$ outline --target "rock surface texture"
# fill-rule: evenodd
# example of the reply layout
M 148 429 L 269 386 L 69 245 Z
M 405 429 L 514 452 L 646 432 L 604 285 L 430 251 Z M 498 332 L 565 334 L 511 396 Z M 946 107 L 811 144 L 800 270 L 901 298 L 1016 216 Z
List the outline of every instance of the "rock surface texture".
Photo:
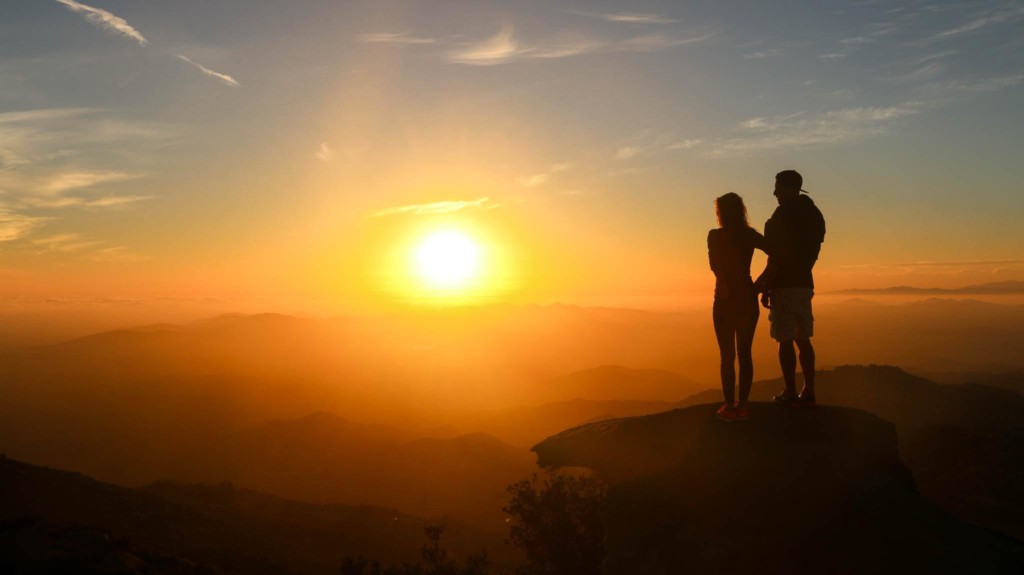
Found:
M 1020 573 L 1024 572 L 1024 542 L 961 522 L 920 497 L 912 477 L 898 456 L 896 432 L 893 425 L 869 413 L 849 408 L 823 407 L 813 410 L 797 410 L 778 405 L 754 403 L 749 421 L 726 423 L 714 419 L 715 404 L 700 405 L 647 416 L 618 419 L 581 426 L 550 437 L 533 448 L 542 467 L 587 467 L 610 483 L 607 510 L 607 558 L 603 571 L 608 574 L 747 573 Z

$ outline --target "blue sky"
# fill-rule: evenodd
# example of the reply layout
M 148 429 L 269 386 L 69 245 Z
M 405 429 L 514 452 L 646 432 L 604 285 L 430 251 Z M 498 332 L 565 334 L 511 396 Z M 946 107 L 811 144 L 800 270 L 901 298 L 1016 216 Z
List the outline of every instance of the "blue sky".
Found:
M 708 282 L 703 241 L 713 222 L 712 198 L 732 190 L 744 196 L 756 227 L 771 214 L 773 173 L 798 168 L 830 224 L 818 276 L 832 288 L 912 283 L 947 286 L 1024 277 L 1022 127 L 1024 123 L 1024 2 L 625 2 L 443 1 L 399 2 L 120 0 L 13 0 L 0 9 L 0 262 L 8 293 L 136 291 L 147 294 L 359 292 L 362 281 L 327 276 L 317 269 L 362 270 L 393 231 L 432 218 L 464 218 L 499 231 L 504 244 L 517 246 L 536 287 L 524 299 L 581 299 L 706 288 Z

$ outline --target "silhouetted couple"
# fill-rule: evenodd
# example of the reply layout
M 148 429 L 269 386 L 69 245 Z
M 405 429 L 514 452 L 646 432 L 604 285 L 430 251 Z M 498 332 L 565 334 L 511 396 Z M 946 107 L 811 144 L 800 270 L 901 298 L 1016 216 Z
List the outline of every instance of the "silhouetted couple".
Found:
M 793 169 L 776 174 L 774 193 L 779 205 L 765 225 L 764 236 L 749 225 L 742 197 L 732 192 L 715 199 L 719 227 L 708 232 L 708 246 L 710 266 L 716 277 L 713 318 L 721 359 L 721 377 L 724 402 L 717 412 L 717 418 L 727 421 L 745 420 L 749 417 L 748 402 L 753 377 L 752 344 L 759 316 L 758 293 L 769 314 L 771 337 L 779 343 L 778 356 L 786 387 L 774 400 L 797 407 L 815 407 L 815 354 L 810 339 L 814 333 L 811 302 L 814 287 L 812 273 L 825 233 L 825 223 L 822 214 L 802 189 L 802 176 Z M 768 254 L 768 263 L 756 282 L 750 276 L 751 259 L 756 248 Z M 795 380 L 797 357 L 794 345 L 799 349 L 799 361 L 804 377 L 804 387 L 798 395 Z M 737 356 L 739 363 L 738 400 L 735 393 Z

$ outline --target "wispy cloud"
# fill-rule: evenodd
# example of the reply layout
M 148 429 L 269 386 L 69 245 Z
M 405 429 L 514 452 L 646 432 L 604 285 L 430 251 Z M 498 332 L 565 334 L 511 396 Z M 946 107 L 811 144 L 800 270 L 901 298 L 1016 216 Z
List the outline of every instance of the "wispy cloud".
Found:
M 917 41 L 915 44 L 922 45 L 954 38 L 980 29 L 991 25 L 1016 20 L 1024 16 L 1024 5 L 1015 4 L 1011 6 L 991 9 L 977 14 L 971 19 L 953 28 L 945 30 Z
M 40 248 L 45 251 L 65 253 L 76 252 L 86 248 L 100 245 L 104 242 L 84 239 L 80 234 L 74 233 L 64 233 L 36 238 L 31 240 L 32 244 Z
M 201 64 L 194 61 L 183 55 L 178 54 L 178 58 L 194 67 L 204 74 L 230 86 L 236 87 L 240 86 L 239 82 L 229 75 L 212 70 Z
M 516 182 L 525 187 L 537 187 L 543 185 L 549 181 L 553 175 L 567 170 L 571 168 L 571 164 L 562 162 L 551 164 L 547 171 L 538 173 L 528 176 L 518 178 Z
M 100 144 L 109 150 L 116 144 L 131 145 L 131 150 L 123 150 L 127 153 L 138 151 L 140 144 L 146 141 L 165 142 L 178 132 L 173 127 L 154 123 L 128 122 L 114 118 L 102 110 L 87 108 L 51 108 L 0 113 L 0 167 L 5 168 L 49 161 L 59 156 L 66 159 L 78 155 L 93 155 Z
M 76 196 L 63 196 L 52 198 L 25 198 L 22 202 L 23 206 L 39 209 L 58 209 L 75 207 L 94 208 L 119 208 L 142 201 L 152 199 L 153 196 L 134 195 L 122 196 L 109 195 L 96 198 L 88 198 Z
M 833 52 L 821 54 L 817 56 L 818 59 L 826 61 L 842 59 L 856 52 L 865 46 L 876 42 L 876 37 L 869 35 L 850 37 L 839 40 L 839 49 Z
M 322 142 L 314 155 L 315 158 L 323 162 L 330 162 L 336 157 L 336 151 L 326 142 Z
M 676 20 L 664 17 L 656 14 L 644 13 L 606 13 L 604 14 L 587 14 L 607 21 L 614 22 L 642 24 L 669 24 L 677 22 Z
M 744 59 L 761 59 L 775 57 L 780 55 L 784 52 L 780 49 L 766 49 L 753 52 L 746 53 L 742 54 Z
M 700 43 L 713 37 L 716 33 L 709 33 L 704 35 L 683 37 L 664 34 L 655 34 L 639 36 L 622 41 L 615 44 L 615 49 L 626 51 L 651 52 L 686 45 Z
M 967 98 L 1018 86 L 1024 84 L 1024 72 L 1006 75 L 977 78 L 966 78 L 941 82 L 934 82 L 920 86 L 914 92 L 938 104 L 943 104 L 963 98 Z
M 83 205 L 87 207 L 104 208 L 120 207 L 146 200 L 152 199 L 152 196 L 138 195 L 129 195 L 127 196 L 105 196 L 84 201 Z
M 680 141 L 674 142 L 669 145 L 669 149 L 690 149 L 698 146 L 704 143 L 702 139 L 685 139 Z
M 781 116 L 753 118 L 740 123 L 737 129 L 748 134 L 713 143 L 711 147 L 713 155 L 727 155 L 838 144 L 884 133 L 888 124 L 896 120 L 921 112 L 927 106 L 922 102 L 907 102 L 898 106 L 849 108 L 814 115 L 799 113 Z
M 141 178 L 146 176 L 146 173 L 116 171 L 75 171 L 52 175 L 46 183 L 41 186 L 41 191 L 51 194 L 59 193 L 71 190 L 90 187 L 101 184 L 117 182 Z
M 968 93 L 986 93 L 995 91 L 1024 84 L 1024 74 L 1010 75 L 979 80 L 971 83 L 965 83 L 960 86 L 961 90 Z
M 608 42 L 583 36 L 575 36 L 573 37 L 564 37 L 560 39 L 547 42 L 527 51 L 523 51 L 523 55 L 530 58 L 561 58 L 584 55 L 602 50 L 609 46 Z
M 931 79 L 940 74 L 944 71 L 945 67 L 941 62 L 932 61 L 916 69 L 901 75 L 894 77 L 896 81 L 909 84 L 916 84 Z
M 48 218 L 29 216 L 0 209 L 0 242 L 6 242 L 16 240 L 29 234 L 37 227 L 46 221 Z
M 437 39 L 431 38 L 414 36 L 408 33 L 391 33 L 383 32 L 381 33 L 374 33 L 364 34 L 357 37 L 360 42 L 369 43 L 376 43 L 400 45 L 431 44 L 435 43 Z
M 631 145 L 633 146 L 625 146 L 619 147 L 615 152 L 613 157 L 617 160 L 625 160 L 633 158 L 642 153 L 645 150 L 639 146 Z
M 373 215 L 377 217 L 399 215 L 425 215 L 451 213 L 471 209 L 491 209 L 499 207 L 499 204 L 492 204 L 489 197 L 483 197 L 475 200 L 444 201 L 420 204 L 413 204 L 388 208 L 376 211 Z
M 548 181 L 550 175 L 543 173 L 542 173 L 520 178 L 517 180 L 523 187 L 536 187 L 542 185 Z
M 528 51 L 522 48 L 520 44 L 514 37 L 514 29 L 510 26 L 505 26 L 496 35 L 482 42 L 448 53 L 448 60 L 453 63 L 476 65 L 492 65 L 507 62 Z
M 124 264 L 135 263 L 152 259 L 147 256 L 138 253 L 126 247 L 120 246 L 114 246 L 95 250 L 92 254 L 90 259 L 98 263 L 115 264 Z
M 83 114 L 97 111 L 96 109 L 88 108 L 51 108 L 12 112 L 8 112 L 0 113 L 0 125 L 5 124 L 25 123 L 46 121 L 79 116 Z
M 484 66 L 494 65 L 529 59 L 547 59 L 571 57 L 601 52 L 652 52 L 701 42 L 713 37 L 714 33 L 697 36 L 677 36 L 666 34 L 652 34 L 636 36 L 616 41 L 609 41 L 578 35 L 540 42 L 534 45 L 525 45 L 517 38 L 513 27 L 505 26 L 495 35 L 481 42 L 464 46 L 447 53 L 446 60 L 451 63 Z
M 1024 264 L 1024 260 L 1016 259 L 1018 260 L 979 260 L 957 261 L 920 261 L 896 263 L 887 264 L 883 263 L 877 264 L 847 264 L 835 266 L 841 268 L 872 267 L 921 267 L 972 266 L 1011 265 Z
M 125 20 L 107 11 L 80 3 L 73 0 L 55 0 L 72 11 L 80 14 L 89 22 L 105 30 L 134 40 L 141 46 L 147 46 L 148 40 Z
M 851 37 L 840 40 L 840 44 L 847 47 L 856 47 L 861 46 L 875 42 L 874 38 L 866 36 L 858 36 L 854 37 Z

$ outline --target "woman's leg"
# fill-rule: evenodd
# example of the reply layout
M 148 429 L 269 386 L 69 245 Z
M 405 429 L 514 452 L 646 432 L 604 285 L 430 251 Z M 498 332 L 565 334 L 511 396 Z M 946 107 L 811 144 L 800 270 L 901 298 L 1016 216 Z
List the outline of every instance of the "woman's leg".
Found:
M 731 406 L 734 401 L 734 390 L 736 377 L 734 364 L 735 358 L 735 336 L 736 332 L 734 318 L 734 311 L 727 300 L 716 300 L 713 309 L 713 322 L 720 352 L 720 369 L 722 389 L 725 403 Z
M 750 304 L 743 306 L 742 313 L 737 322 L 737 351 L 739 362 L 739 405 L 746 407 L 752 384 L 753 377 L 752 344 L 760 312 L 756 297 L 750 300 Z

